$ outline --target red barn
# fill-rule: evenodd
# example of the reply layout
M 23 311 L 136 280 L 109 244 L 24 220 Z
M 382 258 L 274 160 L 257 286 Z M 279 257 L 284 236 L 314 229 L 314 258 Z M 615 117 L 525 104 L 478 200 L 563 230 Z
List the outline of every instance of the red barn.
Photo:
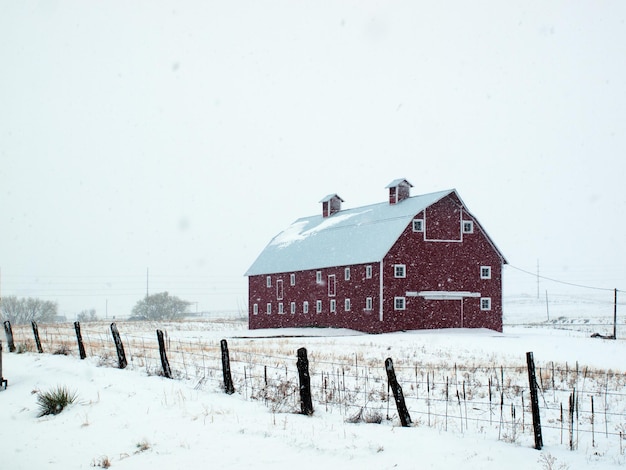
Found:
M 388 184 L 389 198 L 386 202 L 345 210 L 341 209 L 342 199 L 335 193 L 322 199 L 322 214 L 299 219 L 272 239 L 246 273 L 249 278 L 249 325 L 250 329 L 287 327 L 340 327 L 375 333 L 403 330 L 442 328 L 488 328 L 502 332 L 502 267 L 506 260 L 477 220 L 468 210 L 455 189 L 410 197 L 411 184 L 403 178 Z

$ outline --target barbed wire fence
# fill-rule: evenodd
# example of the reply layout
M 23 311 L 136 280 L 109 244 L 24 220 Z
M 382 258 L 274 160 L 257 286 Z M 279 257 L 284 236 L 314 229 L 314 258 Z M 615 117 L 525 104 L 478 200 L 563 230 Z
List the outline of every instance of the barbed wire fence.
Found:
M 396 357 L 395 371 L 413 426 L 424 426 L 459 434 L 473 433 L 516 444 L 532 445 L 533 423 L 527 365 L 466 364 L 436 365 Z M 623 456 L 626 444 L 626 374 L 617 371 L 580 367 L 578 363 L 568 364 L 543 361 L 538 364 L 536 383 L 538 391 L 542 433 L 546 445 L 562 445 L 572 449 L 611 448 Z M 310 390 L 314 409 L 329 413 L 338 413 L 349 423 L 370 423 L 395 422 L 400 418 L 383 364 L 363 358 L 355 352 L 353 361 L 336 360 L 322 351 L 311 351 L 309 358 Z M 268 353 L 264 344 L 233 338 L 229 347 L 229 369 L 233 390 L 247 400 L 262 402 L 273 413 L 301 413 L 301 387 L 295 354 Z M 169 365 L 171 378 L 189 382 L 196 389 L 225 390 L 222 344 L 216 340 L 175 338 L 163 330 L 163 343 Z M 11 338 L 7 337 L 7 349 L 18 353 L 39 351 L 34 331 L 38 331 L 42 353 L 79 356 L 76 329 L 73 324 L 51 324 L 38 326 L 18 325 L 11 329 Z M 120 336 L 129 367 L 153 375 L 165 375 L 157 335 L 125 333 L 125 325 L 121 323 Z M 98 366 L 119 367 L 118 352 L 110 330 L 112 325 L 86 322 L 80 329 L 86 357 L 95 358 Z

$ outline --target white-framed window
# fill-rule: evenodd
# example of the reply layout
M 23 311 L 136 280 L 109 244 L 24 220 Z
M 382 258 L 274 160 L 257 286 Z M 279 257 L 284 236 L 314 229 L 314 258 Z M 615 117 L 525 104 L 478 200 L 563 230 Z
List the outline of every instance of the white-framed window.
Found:
M 317 284 L 321 284 L 322 282 L 322 273 L 321 271 L 317 271 L 316 274 L 316 282 Z
M 271 303 L 267 303 L 266 306 L 266 312 L 269 316 L 270 313 L 271 315 L 272 305 Z
M 349 298 L 346 298 L 344 302 L 344 310 L 346 311 L 350 311 L 351 309 L 351 302 Z
M 348 267 L 347 266 L 344 270 L 344 280 L 349 281 L 351 273 L 350 272 L 350 268 Z
M 422 219 L 413 219 L 412 228 L 413 228 L 413 232 L 423 232 L 424 230 L 424 220 Z
M 284 307 L 282 302 L 278 303 L 278 314 L 282 314 L 286 313 L 284 311 Z
M 268 288 L 272 286 L 271 280 L 271 276 L 267 276 L 266 279 L 266 285 Z
M 464 220 L 462 223 L 462 229 L 463 233 L 469 234 L 473 233 L 474 229 L 474 226 L 473 221 L 469 220 Z
M 365 309 L 366 311 L 370 311 L 373 310 L 373 298 L 371 297 L 367 297 L 366 300 L 365 305 Z
M 405 310 L 406 308 L 406 301 L 405 297 L 394 297 L 394 310 Z
M 291 275 L 290 273 L 290 284 L 291 286 L 295 286 L 296 284 L 296 275 L 292 273 Z
M 480 307 L 481 311 L 490 311 L 491 309 L 491 298 L 489 297 L 484 297 L 480 298 Z
M 330 302 L 330 311 L 331 313 L 335 313 L 336 311 L 336 299 L 331 299 Z
M 371 279 L 372 277 L 372 267 L 371 265 L 367 265 L 365 268 L 365 275 L 366 279 Z
M 282 300 L 283 298 L 283 283 L 282 279 L 280 279 L 276 281 L 277 300 Z
M 304 301 L 303 304 L 303 312 L 304 314 L 308 314 L 309 310 L 309 303 L 308 301 Z
M 398 264 L 394 265 L 394 277 L 397 278 L 405 278 L 406 276 L 406 265 L 402 264 Z
M 291 314 L 295 314 L 296 312 L 296 302 L 291 302 L 290 307 Z
M 253 315 L 258 315 L 258 304 L 254 303 L 256 304 L 253 304 Z
M 317 300 L 316 303 L 316 311 L 317 313 L 321 313 L 322 311 L 322 302 L 321 300 Z
M 336 277 L 333 273 L 332 275 L 328 275 L 328 296 L 332 297 L 336 295 Z
M 480 269 L 480 278 L 483 279 L 491 279 L 491 266 L 481 266 Z

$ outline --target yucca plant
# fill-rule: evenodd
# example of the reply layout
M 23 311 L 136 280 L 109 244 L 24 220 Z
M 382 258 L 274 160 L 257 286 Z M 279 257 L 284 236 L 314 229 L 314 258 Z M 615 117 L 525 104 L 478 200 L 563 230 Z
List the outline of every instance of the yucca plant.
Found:
M 39 412 L 38 417 L 49 415 L 55 415 L 60 413 L 67 406 L 73 403 L 77 397 L 77 393 L 70 391 L 66 386 L 58 386 L 46 392 L 38 392 L 37 397 L 37 403 L 39 407 Z

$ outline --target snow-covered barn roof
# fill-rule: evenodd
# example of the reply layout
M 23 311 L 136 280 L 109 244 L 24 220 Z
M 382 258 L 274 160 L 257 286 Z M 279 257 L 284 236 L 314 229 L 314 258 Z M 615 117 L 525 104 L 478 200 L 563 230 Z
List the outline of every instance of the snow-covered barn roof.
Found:
M 300 218 L 272 239 L 246 273 L 246 276 L 298 271 L 312 269 L 368 263 L 381 261 L 414 217 L 420 212 L 451 193 L 457 193 L 454 189 L 407 198 L 399 204 L 392 205 L 386 202 L 344 210 L 325 218 L 320 215 Z

